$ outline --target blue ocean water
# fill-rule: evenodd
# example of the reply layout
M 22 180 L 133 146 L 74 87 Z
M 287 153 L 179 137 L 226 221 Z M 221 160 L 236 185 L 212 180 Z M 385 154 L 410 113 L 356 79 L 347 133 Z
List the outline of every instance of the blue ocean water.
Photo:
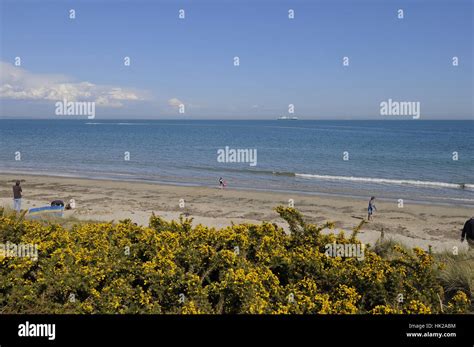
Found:
M 367 197 L 373 195 L 383 199 L 401 199 L 453 204 L 474 205 L 474 121 L 286 121 L 142 120 L 129 121 L 117 120 L 104 121 L 88 120 L 4 120 L 0 121 L 0 172 L 27 173 L 130 180 L 142 180 L 174 184 L 216 186 L 220 175 L 226 180 L 230 188 L 242 188 Z M 218 150 L 227 146 L 231 149 L 257 149 L 257 164 L 218 162 Z M 21 161 L 15 160 L 15 152 L 21 152 Z M 124 160 L 124 152 L 130 152 L 130 160 Z M 453 160 L 453 152 L 457 152 L 459 160 Z

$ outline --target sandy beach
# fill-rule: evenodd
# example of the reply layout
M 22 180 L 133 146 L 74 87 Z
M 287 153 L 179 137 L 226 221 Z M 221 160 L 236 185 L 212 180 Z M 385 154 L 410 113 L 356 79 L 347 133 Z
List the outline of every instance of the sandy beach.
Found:
M 194 224 L 202 224 L 215 227 L 220 227 L 242 223 L 259 223 L 263 221 L 269 221 L 285 227 L 284 223 L 273 209 L 278 205 L 288 205 L 289 199 L 293 199 L 295 208 L 301 211 L 309 222 L 316 223 L 335 221 L 337 230 L 349 231 L 366 217 L 367 201 L 361 199 L 331 196 L 300 195 L 296 194 L 226 189 L 207 187 L 188 187 L 135 182 L 26 175 L 15 176 L 3 173 L 0 177 L 0 202 L 2 206 L 12 206 L 11 187 L 17 178 L 22 180 L 23 194 L 22 209 L 49 205 L 52 200 L 59 199 L 67 202 L 70 198 L 76 200 L 76 209 L 65 212 L 65 217 L 73 216 L 82 220 L 116 221 L 127 218 L 141 225 L 146 225 L 152 212 L 169 220 L 178 218 L 182 213 L 194 218 Z M 364 225 L 358 237 L 365 243 L 374 244 L 383 231 L 386 238 L 392 238 L 408 246 L 417 246 L 426 249 L 431 245 L 434 251 L 451 250 L 454 245 L 463 250 L 467 245 L 460 242 L 460 231 L 466 219 L 474 213 L 469 207 L 418 204 L 405 202 L 403 208 L 398 207 L 397 201 L 388 201 L 378 200 L 376 204 L 378 210 L 375 215 L 374 220 Z

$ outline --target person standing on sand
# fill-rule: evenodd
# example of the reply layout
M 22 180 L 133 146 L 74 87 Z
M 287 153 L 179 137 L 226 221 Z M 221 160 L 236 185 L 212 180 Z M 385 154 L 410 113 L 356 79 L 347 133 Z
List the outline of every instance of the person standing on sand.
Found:
M 14 209 L 16 212 L 20 212 L 21 209 L 22 189 L 20 185 L 20 181 L 18 179 L 13 187 L 13 195 L 14 205 Z
M 474 217 L 470 218 L 472 219 L 467 220 L 464 226 L 461 237 L 461 242 L 463 242 L 465 238 L 469 246 L 474 248 Z
M 373 218 L 372 216 L 373 212 L 377 210 L 375 206 L 375 197 L 372 196 L 370 200 L 369 199 L 368 210 L 368 221 L 372 220 Z

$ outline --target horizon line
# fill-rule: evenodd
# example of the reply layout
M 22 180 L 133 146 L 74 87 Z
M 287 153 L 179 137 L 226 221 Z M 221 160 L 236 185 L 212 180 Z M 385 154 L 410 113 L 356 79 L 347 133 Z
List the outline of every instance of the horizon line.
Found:
M 99 121 L 159 121 L 225 121 L 279 121 L 283 123 L 296 123 L 299 121 L 371 121 L 470 121 L 474 121 L 474 116 L 471 118 L 439 118 L 401 119 L 391 118 L 387 119 L 373 118 L 300 118 L 297 120 L 280 120 L 276 118 L 197 118 L 97 118 L 91 119 L 71 118 L 61 117 L 63 118 L 51 117 L 0 117 L 0 120 L 57 120 L 80 121 L 86 121 L 90 122 Z

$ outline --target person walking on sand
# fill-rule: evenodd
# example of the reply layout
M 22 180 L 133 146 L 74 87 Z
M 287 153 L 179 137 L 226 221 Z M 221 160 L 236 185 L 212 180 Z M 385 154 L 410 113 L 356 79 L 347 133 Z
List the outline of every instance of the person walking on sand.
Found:
M 13 195 L 14 205 L 14 209 L 16 212 L 20 212 L 21 208 L 22 190 L 21 185 L 20 187 L 20 182 L 18 179 L 13 187 Z
M 377 210 L 375 204 L 375 197 L 372 196 L 370 200 L 369 199 L 368 210 L 368 221 L 372 220 L 373 218 L 372 216 L 373 212 Z
M 465 222 L 463 230 L 462 229 L 461 242 L 463 242 L 465 238 L 467 242 L 470 247 L 474 248 L 474 217 L 471 218 Z

